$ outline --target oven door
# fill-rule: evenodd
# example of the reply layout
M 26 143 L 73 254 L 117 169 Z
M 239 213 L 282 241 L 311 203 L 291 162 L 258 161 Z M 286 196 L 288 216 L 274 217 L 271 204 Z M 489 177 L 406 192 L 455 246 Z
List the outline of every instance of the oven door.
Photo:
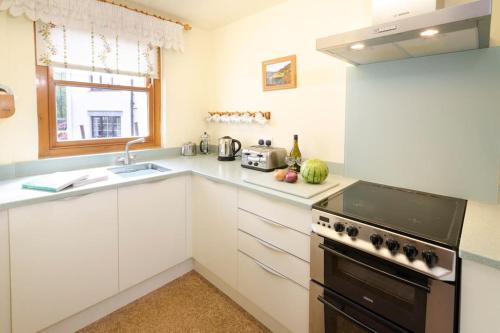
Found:
M 405 333 L 409 333 L 409 331 L 369 311 L 363 307 L 332 291 L 325 288 L 311 280 L 310 285 L 310 333 Z
M 351 302 L 367 309 L 375 315 L 384 318 L 398 326 L 412 332 L 425 332 L 427 299 L 430 290 L 428 278 L 421 274 L 345 245 L 313 234 L 311 241 L 311 278 L 336 294 L 336 299 L 343 297 Z M 323 332 L 343 332 L 343 330 L 327 330 Z M 374 330 L 378 332 L 394 332 L 381 330 Z

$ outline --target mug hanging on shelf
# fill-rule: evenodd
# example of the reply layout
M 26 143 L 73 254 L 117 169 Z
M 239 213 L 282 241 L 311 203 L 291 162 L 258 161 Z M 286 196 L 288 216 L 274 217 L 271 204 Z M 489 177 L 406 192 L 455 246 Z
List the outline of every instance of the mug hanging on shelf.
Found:
M 221 112 L 218 111 L 214 112 L 209 112 L 209 115 L 206 119 L 207 122 L 235 123 L 239 123 L 248 124 L 254 123 L 264 125 L 269 122 L 271 116 L 271 112 L 258 111 L 254 112 L 249 111 L 241 112 L 236 111 L 234 112 Z

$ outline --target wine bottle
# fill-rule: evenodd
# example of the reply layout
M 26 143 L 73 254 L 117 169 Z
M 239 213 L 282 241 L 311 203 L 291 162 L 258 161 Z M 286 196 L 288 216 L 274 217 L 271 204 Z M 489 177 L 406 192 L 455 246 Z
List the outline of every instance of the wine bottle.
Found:
M 292 170 L 294 170 L 298 172 L 300 171 L 300 165 L 296 162 L 300 162 L 301 156 L 301 154 L 298 143 L 298 136 L 296 133 L 293 138 L 294 140 L 294 142 L 292 150 L 290 152 L 290 157 L 296 159 L 295 163 L 289 168 Z

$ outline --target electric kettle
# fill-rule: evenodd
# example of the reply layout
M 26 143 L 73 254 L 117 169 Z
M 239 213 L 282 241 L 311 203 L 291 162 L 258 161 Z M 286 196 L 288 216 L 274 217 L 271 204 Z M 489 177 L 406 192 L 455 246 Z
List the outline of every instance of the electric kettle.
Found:
M 219 138 L 218 145 L 218 160 L 221 161 L 234 161 L 236 153 L 241 149 L 241 142 L 228 136 L 223 136 L 225 137 Z M 237 148 L 236 150 L 236 146 L 238 146 Z

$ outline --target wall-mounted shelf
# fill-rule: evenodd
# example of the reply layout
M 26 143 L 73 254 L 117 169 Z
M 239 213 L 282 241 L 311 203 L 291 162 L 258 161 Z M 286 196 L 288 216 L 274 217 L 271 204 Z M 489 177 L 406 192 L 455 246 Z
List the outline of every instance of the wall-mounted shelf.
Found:
M 256 123 L 262 125 L 268 123 L 271 118 L 271 112 L 265 111 L 216 111 L 212 112 L 208 112 L 209 115 L 206 119 L 207 122 L 222 123 L 240 123 L 247 124 Z

